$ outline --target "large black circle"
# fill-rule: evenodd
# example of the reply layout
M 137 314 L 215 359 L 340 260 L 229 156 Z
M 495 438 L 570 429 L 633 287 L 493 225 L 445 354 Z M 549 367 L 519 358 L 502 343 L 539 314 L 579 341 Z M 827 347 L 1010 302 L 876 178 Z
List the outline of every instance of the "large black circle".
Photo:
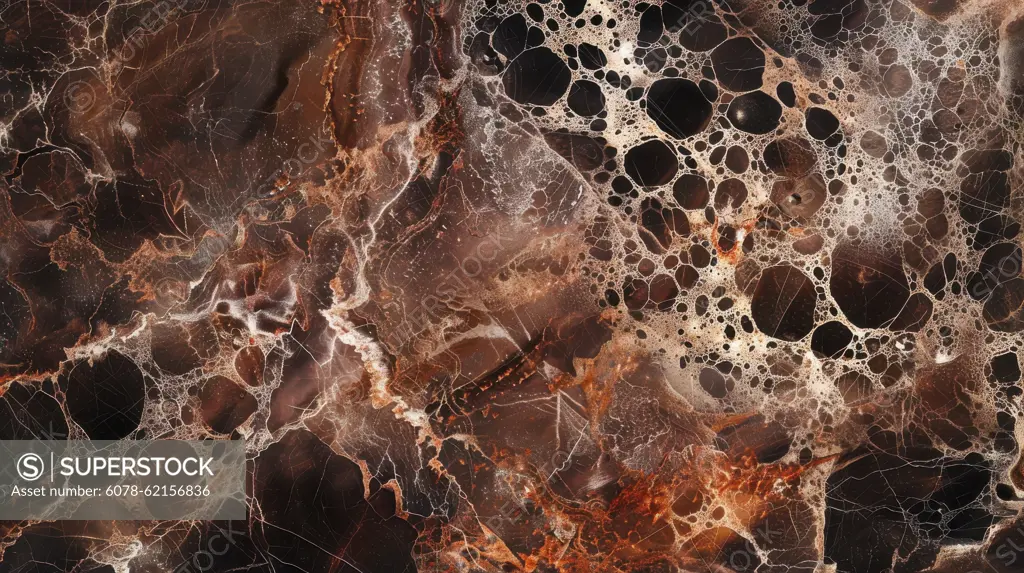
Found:
M 726 116 L 735 127 L 745 132 L 755 134 L 764 134 L 769 133 L 778 127 L 782 116 L 782 106 L 775 98 L 761 91 L 755 91 L 736 97 L 730 104 Z
M 841 322 L 837 321 L 830 321 L 817 327 L 814 331 L 811 340 L 811 347 L 812 351 L 821 356 L 832 358 L 840 357 L 853 340 L 853 334 L 847 326 Z
M 625 168 L 628 175 L 640 185 L 648 187 L 663 185 L 672 180 L 678 171 L 678 159 L 673 149 L 665 143 L 659 140 L 651 140 L 630 149 L 625 155 Z
M 571 72 L 563 60 L 546 46 L 527 50 L 514 59 L 503 73 L 502 82 L 507 95 L 518 103 L 545 106 L 552 105 L 564 95 L 571 81 Z
M 676 138 L 685 138 L 702 132 L 710 123 L 713 108 L 696 83 L 680 78 L 668 78 L 655 81 L 648 90 L 646 112 L 663 131 Z
M 588 117 L 594 116 L 601 112 L 605 106 L 605 98 L 599 85 L 594 82 L 587 80 L 578 80 L 572 84 L 567 100 L 567 104 L 572 111 L 581 116 Z
M 747 91 L 760 88 L 763 82 L 763 74 L 765 67 L 765 56 L 763 52 L 749 37 L 738 37 L 726 41 L 717 47 L 711 54 L 712 64 L 718 82 L 727 89 L 738 92 Z
M 145 386 L 142 372 L 129 358 L 115 351 L 110 351 L 106 356 L 93 360 L 92 364 L 86 361 L 79 362 L 72 367 L 69 373 L 61 377 L 61 385 L 66 390 L 66 406 L 72 420 L 80 426 L 92 440 L 118 440 L 126 437 L 136 430 L 141 420 L 145 403 Z
M 806 113 L 806 128 L 809 134 L 816 139 L 821 140 L 825 140 L 839 129 L 840 123 L 838 119 L 827 109 L 816 107 L 810 107 Z

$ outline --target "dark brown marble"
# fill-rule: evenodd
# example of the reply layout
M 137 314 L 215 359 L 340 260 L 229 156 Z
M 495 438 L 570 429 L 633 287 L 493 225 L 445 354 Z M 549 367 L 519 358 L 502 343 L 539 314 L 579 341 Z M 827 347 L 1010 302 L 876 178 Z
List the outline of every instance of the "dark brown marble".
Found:
M 1020 233 L 1024 96 L 1024 10 L 1012 0 L 668 0 L 660 2 L 455 0 L 450 2 L 335 0 L 8 0 L 0 15 L 0 439 L 246 439 L 249 456 L 249 522 L 0 522 L 0 573 L 189 571 L 655 573 L 1010 573 L 1024 571 L 1024 473 L 1018 444 L 1024 295 Z

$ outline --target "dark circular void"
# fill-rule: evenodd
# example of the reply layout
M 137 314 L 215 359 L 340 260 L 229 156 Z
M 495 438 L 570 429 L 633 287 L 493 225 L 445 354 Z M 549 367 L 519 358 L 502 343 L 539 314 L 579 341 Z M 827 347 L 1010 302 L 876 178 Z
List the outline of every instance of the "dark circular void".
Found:
M 706 367 L 700 372 L 698 380 L 702 388 L 712 397 L 721 399 L 727 396 L 734 383 L 726 379 L 719 371 L 714 368 Z
M 835 358 L 841 355 L 853 340 L 853 334 L 845 324 L 837 321 L 831 321 L 821 325 L 815 329 L 811 339 L 811 350 L 821 356 L 829 358 Z
M 587 0 L 564 0 L 562 4 L 563 4 L 565 12 L 570 16 L 579 16 L 583 11 L 587 4 Z
M 740 92 L 761 88 L 765 66 L 765 55 L 751 39 L 746 37 L 738 37 L 726 41 L 716 48 L 711 55 L 712 64 L 716 77 L 721 85 L 730 90 Z
M 142 372 L 130 359 L 115 351 L 111 351 L 106 356 L 94 360 L 92 365 L 85 361 L 75 364 L 67 375 L 62 376 L 61 386 L 66 390 L 66 406 L 72 420 L 80 426 L 91 439 L 114 440 L 125 438 L 137 429 L 142 417 L 145 401 L 145 386 Z
M 832 271 L 830 281 L 830 290 L 834 299 L 847 318 L 856 326 L 863 328 L 878 328 L 884 326 L 898 315 L 910 297 L 910 289 L 900 256 L 897 251 L 849 243 L 837 246 L 832 255 Z
M 605 108 L 605 98 L 599 85 L 589 80 L 578 80 L 572 84 L 567 100 L 567 104 L 571 110 L 581 116 L 590 117 L 598 114 Z
M 669 78 L 656 81 L 651 85 L 647 97 L 646 112 L 663 131 L 676 138 L 685 138 L 701 132 L 709 125 L 712 116 L 713 108 L 697 84 L 688 80 L 677 78 Z
M 518 103 L 546 106 L 553 104 L 564 95 L 571 81 L 571 73 L 568 67 L 560 57 L 545 46 L 527 50 L 513 60 L 503 74 L 502 81 L 506 94 Z
M 637 37 L 638 45 L 643 46 L 648 46 L 658 41 L 664 32 L 664 27 L 661 6 L 649 6 L 643 13 L 639 21 L 639 29 Z
M 780 83 L 777 87 L 776 92 L 780 100 L 784 104 L 788 107 L 794 107 L 796 104 L 796 97 L 793 85 L 791 82 L 786 81 Z
M 596 70 L 602 68 L 607 64 L 607 58 L 601 49 L 594 45 L 587 43 L 581 43 L 578 47 L 578 56 L 581 64 L 585 69 Z
M 673 196 L 678 204 L 685 209 L 692 210 L 704 208 L 708 203 L 710 196 L 710 186 L 708 182 L 704 177 L 694 174 L 685 174 L 679 177 L 673 186 Z
M 736 97 L 730 104 L 727 113 L 727 117 L 736 128 L 748 133 L 757 134 L 765 134 L 771 132 L 779 126 L 782 114 L 782 106 L 775 98 L 761 91 L 756 91 Z
M 625 158 L 625 165 L 626 173 L 638 184 L 649 187 L 663 185 L 672 180 L 678 170 L 678 160 L 674 150 L 665 143 L 659 140 L 651 140 L 634 147 L 627 152 Z
M 825 109 L 816 107 L 812 107 L 806 111 L 806 128 L 809 134 L 816 139 L 821 140 L 825 140 L 839 129 L 840 123 L 838 119 L 829 111 Z
M 513 14 L 502 21 L 498 26 L 493 35 L 492 44 L 495 50 L 508 58 L 512 58 L 518 55 L 526 48 L 528 33 L 528 25 L 524 16 L 520 14 Z
M 813 282 L 797 268 L 787 264 L 767 268 L 762 274 L 755 288 L 751 303 L 751 311 L 752 317 L 759 330 L 772 337 L 788 341 L 800 340 L 810 333 L 814 325 L 814 314 L 816 295 Z

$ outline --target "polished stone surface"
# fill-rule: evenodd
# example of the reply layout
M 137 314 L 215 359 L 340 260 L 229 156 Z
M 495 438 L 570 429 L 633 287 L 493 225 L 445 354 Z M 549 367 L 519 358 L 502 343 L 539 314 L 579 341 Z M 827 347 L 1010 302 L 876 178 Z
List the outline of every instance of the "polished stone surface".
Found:
M 1018 445 L 1024 312 L 1021 238 L 1024 119 L 1024 8 L 1014 0 L 555 0 L 519 3 L 491 0 L 9 0 L 0 6 L 0 439 L 245 438 L 250 459 L 248 522 L 0 522 L 0 572 L 366 572 L 1012 573 L 1024 571 L 1024 472 Z

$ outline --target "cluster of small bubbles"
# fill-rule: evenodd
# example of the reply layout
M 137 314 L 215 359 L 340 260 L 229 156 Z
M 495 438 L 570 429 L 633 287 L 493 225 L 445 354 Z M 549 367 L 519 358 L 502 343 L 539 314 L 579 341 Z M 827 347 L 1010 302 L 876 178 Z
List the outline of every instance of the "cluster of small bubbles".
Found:
M 947 16 L 888 2 L 861 0 L 845 3 L 781 1 L 740 15 L 721 3 L 574 1 L 530 3 L 512 8 L 492 2 L 479 6 L 464 45 L 473 67 L 495 96 L 510 103 L 503 116 L 533 129 L 587 184 L 591 209 L 583 237 L 588 257 L 579 266 L 598 307 L 619 313 L 617 325 L 672 368 L 671 383 L 697 409 L 719 412 L 760 411 L 781 419 L 790 411 L 815 411 L 789 453 L 791 461 L 827 454 L 812 437 L 852 421 L 869 425 L 886 419 L 877 406 L 916 395 L 912 382 L 979 350 L 991 378 L 1016 383 L 1009 358 L 1021 345 L 1019 304 L 1024 298 L 1018 222 L 1009 194 L 1019 121 L 1000 89 L 1000 37 L 983 15 Z M 963 440 L 933 426 L 938 442 L 981 448 L 977 435 Z M 996 393 L 1003 417 L 1018 391 L 1000 387 Z

